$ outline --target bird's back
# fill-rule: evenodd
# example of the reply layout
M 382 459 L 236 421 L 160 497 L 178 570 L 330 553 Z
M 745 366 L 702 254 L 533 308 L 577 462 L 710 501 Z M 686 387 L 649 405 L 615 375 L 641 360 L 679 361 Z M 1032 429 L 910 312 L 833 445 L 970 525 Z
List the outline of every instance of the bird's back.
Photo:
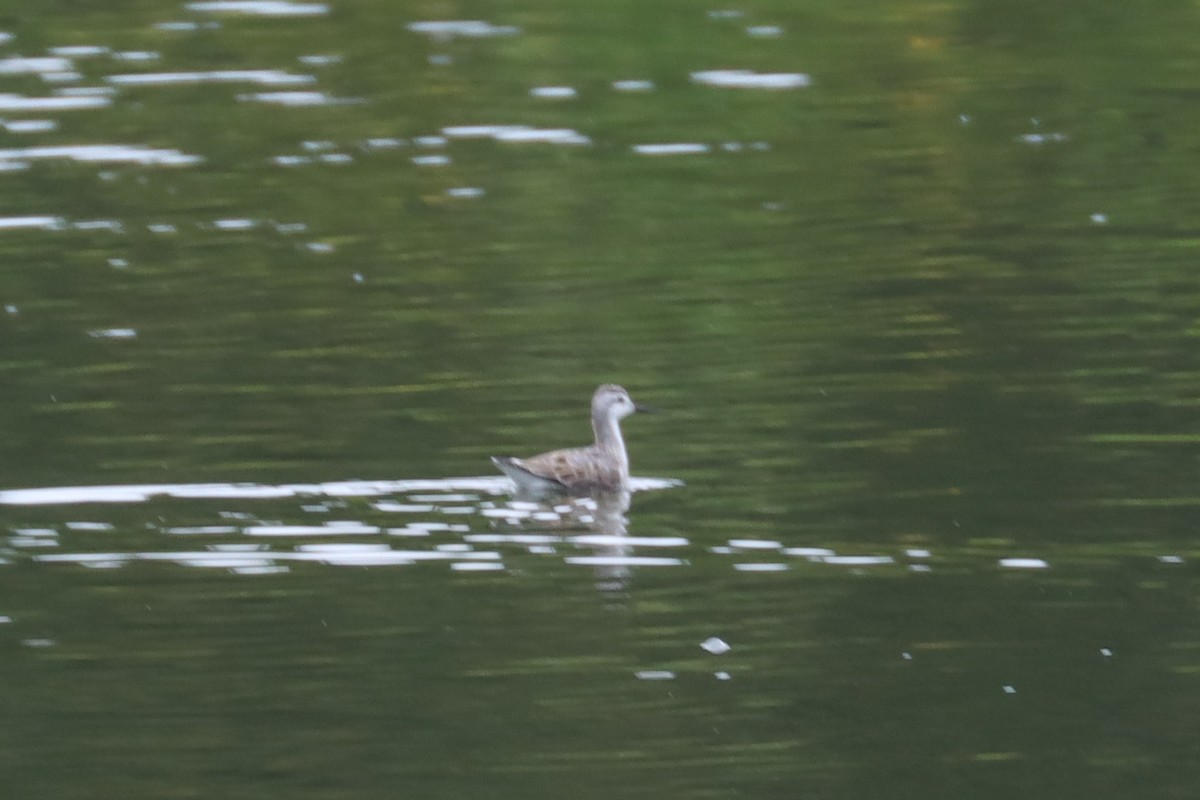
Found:
M 525 459 L 513 458 L 496 460 L 497 465 L 511 477 L 518 478 L 505 466 L 518 468 L 535 478 L 560 484 L 564 489 L 616 489 L 621 487 L 625 479 L 621 466 L 606 453 L 593 446 L 551 451 Z

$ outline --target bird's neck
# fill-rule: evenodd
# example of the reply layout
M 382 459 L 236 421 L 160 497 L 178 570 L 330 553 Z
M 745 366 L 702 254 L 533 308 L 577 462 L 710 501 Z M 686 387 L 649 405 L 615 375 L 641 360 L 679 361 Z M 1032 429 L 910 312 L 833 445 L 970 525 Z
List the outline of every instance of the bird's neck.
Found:
M 594 415 L 592 422 L 595 438 L 595 447 L 615 457 L 619 462 L 624 473 L 628 473 L 628 459 L 618 419 L 614 416 L 602 416 Z

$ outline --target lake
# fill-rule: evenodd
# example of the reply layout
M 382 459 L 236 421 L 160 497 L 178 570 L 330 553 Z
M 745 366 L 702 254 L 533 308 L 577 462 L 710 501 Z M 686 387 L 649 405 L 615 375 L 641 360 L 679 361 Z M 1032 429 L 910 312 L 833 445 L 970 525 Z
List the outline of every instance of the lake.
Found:
M 1200 440 L 1200 162 L 1197 157 L 1200 8 L 1178 0 L 1049 4 L 1013 0 L 704 3 L 388 2 L 381 0 L 73 3 L 11 1 L 0 12 L 0 531 L 0 770 L 11 797 L 238 798 L 1012 798 L 1191 798 L 1200 780 L 1200 579 L 1195 528 Z M 524 501 L 488 459 L 588 442 L 587 404 L 596 385 L 611 381 L 660 411 L 624 422 L 635 477 L 632 496 Z

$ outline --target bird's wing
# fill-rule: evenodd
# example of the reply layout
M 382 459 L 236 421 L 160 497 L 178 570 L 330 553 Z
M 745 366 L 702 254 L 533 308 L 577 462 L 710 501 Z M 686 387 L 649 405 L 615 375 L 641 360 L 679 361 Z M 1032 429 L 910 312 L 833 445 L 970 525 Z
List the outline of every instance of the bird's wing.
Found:
M 613 470 L 604 468 L 602 459 L 597 458 L 593 448 L 584 447 L 551 451 L 526 459 L 515 459 L 518 464 L 533 475 L 548 480 L 554 481 L 568 487 L 581 486 L 602 486 L 619 479 L 610 474 Z

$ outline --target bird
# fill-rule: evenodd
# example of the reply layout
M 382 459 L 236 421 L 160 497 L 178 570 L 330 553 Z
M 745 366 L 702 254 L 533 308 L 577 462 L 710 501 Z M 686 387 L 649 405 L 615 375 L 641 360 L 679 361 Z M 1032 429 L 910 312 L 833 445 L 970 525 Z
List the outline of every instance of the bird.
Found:
M 624 387 L 614 384 L 604 384 L 597 388 L 592 398 L 591 413 L 594 442 L 590 446 L 550 451 L 525 459 L 508 456 L 490 458 L 492 462 L 515 483 L 519 493 L 534 495 L 629 491 L 629 462 L 620 426 L 620 420 L 634 413 L 652 411 L 647 407 L 636 404 Z

